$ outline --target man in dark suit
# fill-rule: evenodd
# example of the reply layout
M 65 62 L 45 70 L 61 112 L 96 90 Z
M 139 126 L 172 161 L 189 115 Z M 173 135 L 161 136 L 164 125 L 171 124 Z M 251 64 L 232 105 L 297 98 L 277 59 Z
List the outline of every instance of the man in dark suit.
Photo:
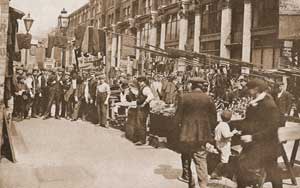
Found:
M 184 94 L 179 96 L 178 105 L 175 117 L 176 121 L 180 125 L 179 144 L 179 148 L 182 154 L 183 164 L 184 171 L 188 172 L 189 183 L 189 187 L 195 187 L 195 183 L 192 179 L 192 172 L 190 166 L 192 160 L 194 161 L 196 168 L 198 178 L 198 182 L 201 188 L 206 188 L 208 183 L 207 160 L 206 161 L 207 154 L 205 148 L 206 143 L 213 140 L 212 134 L 215 127 L 217 123 L 217 114 L 216 110 L 215 105 L 208 95 L 202 91 L 202 86 L 204 81 L 200 79 L 191 79 L 192 85 L 192 92 Z
M 41 69 L 40 74 L 38 77 L 38 82 L 40 86 L 41 92 L 41 103 L 39 107 L 39 114 L 37 115 L 42 116 L 46 111 L 48 100 L 48 95 L 47 78 L 47 73 L 45 69 Z
M 247 82 L 247 87 L 250 95 L 254 97 L 246 111 L 246 118 L 240 123 L 248 128 L 244 130 L 241 140 L 245 143 L 239 161 L 240 171 L 237 178 L 238 188 L 243 188 L 247 186 L 247 177 L 244 172 L 248 172 L 251 169 L 265 169 L 268 176 L 272 183 L 273 188 L 282 188 L 282 180 L 277 165 L 277 159 L 280 153 L 280 146 L 277 135 L 277 131 L 281 124 L 279 109 L 277 107 L 272 96 L 266 92 L 268 87 L 264 81 L 257 79 Z
M 63 91 L 62 88 L 62 70 L 58 70 L 57 74 L 53 71 L 52 70 L 52 74 L 48 77 L 47 84 L 49 87 L 49 99 L 47 107 L 47 110 L 45 114 L 44 119 L 49 119 L 47 118 L 51 117 L 51 111 L 52 105 L 55 101 L 55 117 L 56 119 L 60 119 L 60 118 L 59 114 L 60 110 L 61 92 Z
M 283 83 L 279 83 L 279 92 L 276 96 L 275 101 L 282 115 L 284 115 L 286 117 L 288 116 L 290 112 L 292 107 L 293 97 L 288 91 L 286 91 Z

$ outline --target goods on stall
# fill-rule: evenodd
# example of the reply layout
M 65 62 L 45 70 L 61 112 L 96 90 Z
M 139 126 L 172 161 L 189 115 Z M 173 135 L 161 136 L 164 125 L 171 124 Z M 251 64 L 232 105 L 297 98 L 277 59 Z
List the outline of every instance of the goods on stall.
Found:
M 174 105 L 167 104 L 163 101 L 159 100 L 160 101 L 152 101 L 151 104 L 151 113 L 156 114 L 161 114 L 165 116 L 174 116 L 176 111 L 176 109 Z

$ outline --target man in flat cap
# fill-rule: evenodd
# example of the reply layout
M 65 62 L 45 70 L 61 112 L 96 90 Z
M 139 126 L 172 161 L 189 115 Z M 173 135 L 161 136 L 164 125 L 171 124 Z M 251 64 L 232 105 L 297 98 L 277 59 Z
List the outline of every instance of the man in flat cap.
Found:
M 205 147 L 206 143 L 213 140 L 212 134 L 217 124 L 217 113 L 216 108 L 214 103 L 211 99 L 207 94 L 203 92 L 201 88 L 204 81 L 201 79 L 197 80 L 192 80 L 192 91 L 188 93 L 183 94 L 179 96 L 177 110 L 176 109 L 175 119 L 180 128 L 179 139 L 179 150 L 181 151 L 182 155 L 183 174 L 181 179 L 183 179 L 189 183 L 189 187 L 195 187 L 195 183 L 193 179 L 192 180 L 191 161 L 193 160 L 195 164 L 198 178 L 198 182 L 201 188 L 207 188 L 208 181 L 207 158 L 206 160 L 207 154 Z
M 96 92 L 96 102 L 97 106 L 98 120 L 99 126 L 102 126 L 108 128 L 109 126 L 107 120 L 107 113 L 109 102 L 109 100 L 111 92 L 109 84 L 107 84 L 105 79 L 105 75 L 100 75 L 98 78 L 99 81 Z
M 238 174 L 237 180 L 238 188 L 243 188 L 247 186 L 247 175 L 244 174 L 250 170 L 248 169 L 254 169 L 265 168 L 267 175 L 272 183 L 272 188 L 282 188 L 282 180 L 280 176 L 280 172 L 278 170 L 277 159 L 280 152 L 280 144 L 277 135 L 277 131 L 281 124 L 280 121 L 280 113 L 272 96 L 267 93 L 268 87 L 267 83 L 265 81 L 258 79 L 253 79 L 247 83 L 248 92 L 254 99 L 251 101 L 249 106 L 246 111 L 246 118 L 240 123 L 247 128 L 242 133 L 241 140 L 245 143 L 243 147 L 244 148 L 241 154 L 241 160 L 239 160 L 240 171 Z

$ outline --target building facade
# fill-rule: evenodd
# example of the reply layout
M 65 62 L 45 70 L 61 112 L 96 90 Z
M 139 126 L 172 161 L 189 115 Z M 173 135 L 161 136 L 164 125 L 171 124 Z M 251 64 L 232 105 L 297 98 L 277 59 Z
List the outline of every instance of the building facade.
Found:
M 164 49 L 168 47 L 177 48 L 183 50 L 207 53 L 222 57 L 235 59 L 253 63 L 257 68 L 270 69 L 278 67 L 283 43 L 278 38 L 279 0 L 90 0 L 90 2 L 74 12 L 70 16 L 70 25 L 69 32 L 72 36 L 72 32 L 79 24 L 85 24 L 103 29 L 107 31 L 107 50 L 106 57 L 112 66 L 119 66 L 122 59 L 121 52 L 123 48 L 122 43 L 122 36 L 115 33 L 124 34 L 123 37 L 130 36 L 134 37 L 135 45 L 140 46 L 150 45 L 150 47 L 157 47 Z M 139 59 L 141 52 L 135 49 L 135 57 Z

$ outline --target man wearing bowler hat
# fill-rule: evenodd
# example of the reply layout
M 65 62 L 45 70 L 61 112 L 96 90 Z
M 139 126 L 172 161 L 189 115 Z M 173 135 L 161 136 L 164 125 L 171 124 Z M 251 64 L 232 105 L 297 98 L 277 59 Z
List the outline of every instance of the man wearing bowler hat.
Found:
M 241 121 L 242 125 L 247 127 L 247 129 L 243 130 L 243 136 L 241 136 L 241 140 L 245 143 L 243 146 L 243 150 L 240 156 L 239 165 L 240 172 L 238 173 L 237 180 L 238 188 L 243 188 L 247 186 L 247 177 L 245 173 L 249 172 L 249 169 L 265 169 L 269 180 L 271 181 L 273 188 L 282 188 L 282 181 L 280 173 L 278 169 L 277 160 L 280 154 L 281 147 L 277 136 L 277 131 L 281 124 L 280 112 L 272 96 L 267 93 L 268 87 L 267 83 L 265 81 L 258 79 L 253 79 L 246 84 L 248 92 L 254 99 L 250 103 L 246 111 L 246 115 L 245 119 Z

